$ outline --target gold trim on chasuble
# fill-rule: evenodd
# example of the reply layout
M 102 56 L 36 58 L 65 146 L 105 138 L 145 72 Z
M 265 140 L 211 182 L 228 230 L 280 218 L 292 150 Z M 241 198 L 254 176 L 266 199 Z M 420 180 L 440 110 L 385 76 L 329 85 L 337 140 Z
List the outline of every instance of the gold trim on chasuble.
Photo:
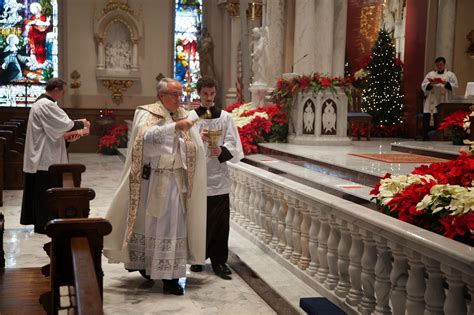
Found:
M 129 179 L 130 193 L 130 201 L 127 225 L 126 242 L 130 240 L 135 222 L 139 205 L 143 163 L 143 147 L 144 135 L 149 128 L 157 124 L 160 120 L 164 119 L 168 122 L 180 120 L 185 118 L 189 115 L 183 108 L 179 108 L 176 113 L 172 117 L 162 104 L 157 103 L 137 107 L 140 109 L 148 111 L 151 115 L 148 116 L 144 124 L 140 127 L 138 131 L 132 147 L 131 162 Z M 189 131 L 182 133 L 186 148 L 186 160 L 187 172 L 188 196 L 190 196 L 192 191 L 192 184 L 196 162 L 196 147 L 191 138 Z

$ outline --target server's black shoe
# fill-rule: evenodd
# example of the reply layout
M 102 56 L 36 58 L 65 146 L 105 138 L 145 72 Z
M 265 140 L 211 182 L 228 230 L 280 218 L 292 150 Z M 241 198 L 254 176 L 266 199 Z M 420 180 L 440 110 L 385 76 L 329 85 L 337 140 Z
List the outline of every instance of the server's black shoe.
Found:
M 233 279 L 229 276 L 233 273 L 231 271 L 226 264 L 213 264 L 212 266 L 214 273 L 220 277 L 225 280 L 229 280 Z
M 203 270 L 203 266 L 201 265 L 191 265 L 190 268 L 191 271 L 194 272 L 202 272 Z

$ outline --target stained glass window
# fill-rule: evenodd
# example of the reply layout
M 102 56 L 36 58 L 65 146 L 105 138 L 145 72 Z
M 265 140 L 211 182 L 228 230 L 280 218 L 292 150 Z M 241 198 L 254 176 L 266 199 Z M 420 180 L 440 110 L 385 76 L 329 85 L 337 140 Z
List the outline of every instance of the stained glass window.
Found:
M 44 85 L 47 80 L 58 75 L 58 9 L 57 0 L 0 0 L 0 106 L 23 107 L 31 105 L 44 90 Z
M 175 62 L 174 73 L 175 78 L 181 82 L 186 90 L 191 84 L 193 89 L 199 77 L 199 56 L 197 52 L 197 37 L 201 30 L 202 10 L 202 0 L 177 0 L 175 8 L 175 27 L 174 40 L 175 44 L 174 48 L 174 58 Z M 197 93 L 194 91 L 191 96 L 193 100 L 197 98 Z

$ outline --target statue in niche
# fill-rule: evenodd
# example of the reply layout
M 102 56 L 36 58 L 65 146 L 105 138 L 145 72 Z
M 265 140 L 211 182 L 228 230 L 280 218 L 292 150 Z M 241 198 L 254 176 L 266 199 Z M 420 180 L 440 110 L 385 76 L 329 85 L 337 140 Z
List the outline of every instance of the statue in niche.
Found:
M 198 39 L 197 44 L 197 52 L 199 53 L 200 71 L 201 76 L 208 76 L 216 78 L 215 74 L 213 57 L 214 55 L 214 45 L 213 40 L 207 28 L 204 27 L 201 35 Z
M 323 133 L 326 134 L 330 134 L 334 133 L 335 130 L 336 132 L 336 113 L 333 102 L 334 101 L 328 100 L 324 103 L 323 108 L 324 108 L 322 118 L 322 123 Z
M 305 134 L 313 133 L 314 123 L 315 114 L 313 109 L 314 105 L 312 101 L 308 99 L 307 103 L 306 101 L 304 107 L 303 120 L 303 129 Z
M 22 17 L 18 14 L 18 10 L 19 11 L 25 7 L 23 4 L 19 3 L 18 4 L 16 0 L 6 0 L 3 4 L 3 13 L 0 17 L 0 25 L 1 23 L 3 28 L 10 28 L 14 26 L 22 20 Z
M 130 42 L 124 39 L 113 43 L 107 43 L 105 46 L 105 60 L 106 68 L 113 69 L 117 69 L 126 70 L 130 69 L 131 63 Z
M 257 83 L 265 85 L 267 82 L 266 70 L 268 63 L 268 59 L 269 53 L 268 51 L 269 47 L 268 38 L 269 40 L 268 28 L 267 26 L 258 28 L 258 27 L 252 29 L 252 34 L 253 50 L 251 55 L 252 59 L 253 84 Z

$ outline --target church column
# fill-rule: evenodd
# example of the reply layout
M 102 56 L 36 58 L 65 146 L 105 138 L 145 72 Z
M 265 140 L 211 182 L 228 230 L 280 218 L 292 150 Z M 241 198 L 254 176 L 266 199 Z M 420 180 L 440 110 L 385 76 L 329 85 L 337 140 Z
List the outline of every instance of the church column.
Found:
M 134 39 L 132 41 L 132 61 L 131 70 L 138 70 L 138 40 Z
M 346 35 L 347 19 L 347 12 L 348 4 L 347 0 L 335 0 L 334 7 L 334 46 L 332 70 L 332 74 L 335 76 L 344 76 L 345 60 Z
M 98 58 L 97 69 L 100 70 L 105 69 L 105 53 L 103 40 L 104 39 L 100 38 L 98 40 Z
M 295 22 L 294 57 L 294 67 L 293 72 L 300 74 L 308 74 L 312 72 L 317 72 L 332 75 L 333 55 L 334 29 L 334 2 L 331 0 L 296 0 L 295 13 L 296 18 Z
M 235 102 L 236 98 L 236 91 L 235 84 L 237 81 L 237 57 L 238 45 L 240 41 L 240 24 L 239 3 L 229 3 L 226 5 L 226 9 L 229 13 L 231 18 L 230 47 L 229 54 L 230 52 L 230 84 L 225 97 L 225 102 L 227 106 Z
M 269 29 L 269 57 L 268 80 L 267 84 L 271 87 L 275 85 L 277 77 L 280 77 L 283 72 L 283 60 L 284 56 L 283 47 L 285 31 L 285 19 L 284 14 L 285 4 L 285 0 L 271 0 L 266 2 L 266 13 L 264 17 L 265 24 Z
M 454 36 L 455 29 L 456 7 L 456 0 L 438 0 L 438 18 L 437 23 L 436 46 L 436 57 L 442 56 L 446 58 L 446 62 L 448 69 L 452 69 L 453 64 Z
M 295 5 L 295 18 L 294 41 L 293 66 L 292 72 L 300 74 L 308 74 L 311 72 L 315 71 L 314 66 L 315 61 L 314 58 L 314 52 L 316 48 L 315 42 L 313 37 L 316 32 L 314 20 L 315 20 L 315 0 L 296 0 Z
M 316 31 L 311 40 L 314 41 L 315 48 L 314 53 L 314 71 L 331 75 L 334 73 L 332 68 L 333 62 L 334 32 L 334 4 L 333 0 L 317 0 L 315 3 L 315 29 Z

